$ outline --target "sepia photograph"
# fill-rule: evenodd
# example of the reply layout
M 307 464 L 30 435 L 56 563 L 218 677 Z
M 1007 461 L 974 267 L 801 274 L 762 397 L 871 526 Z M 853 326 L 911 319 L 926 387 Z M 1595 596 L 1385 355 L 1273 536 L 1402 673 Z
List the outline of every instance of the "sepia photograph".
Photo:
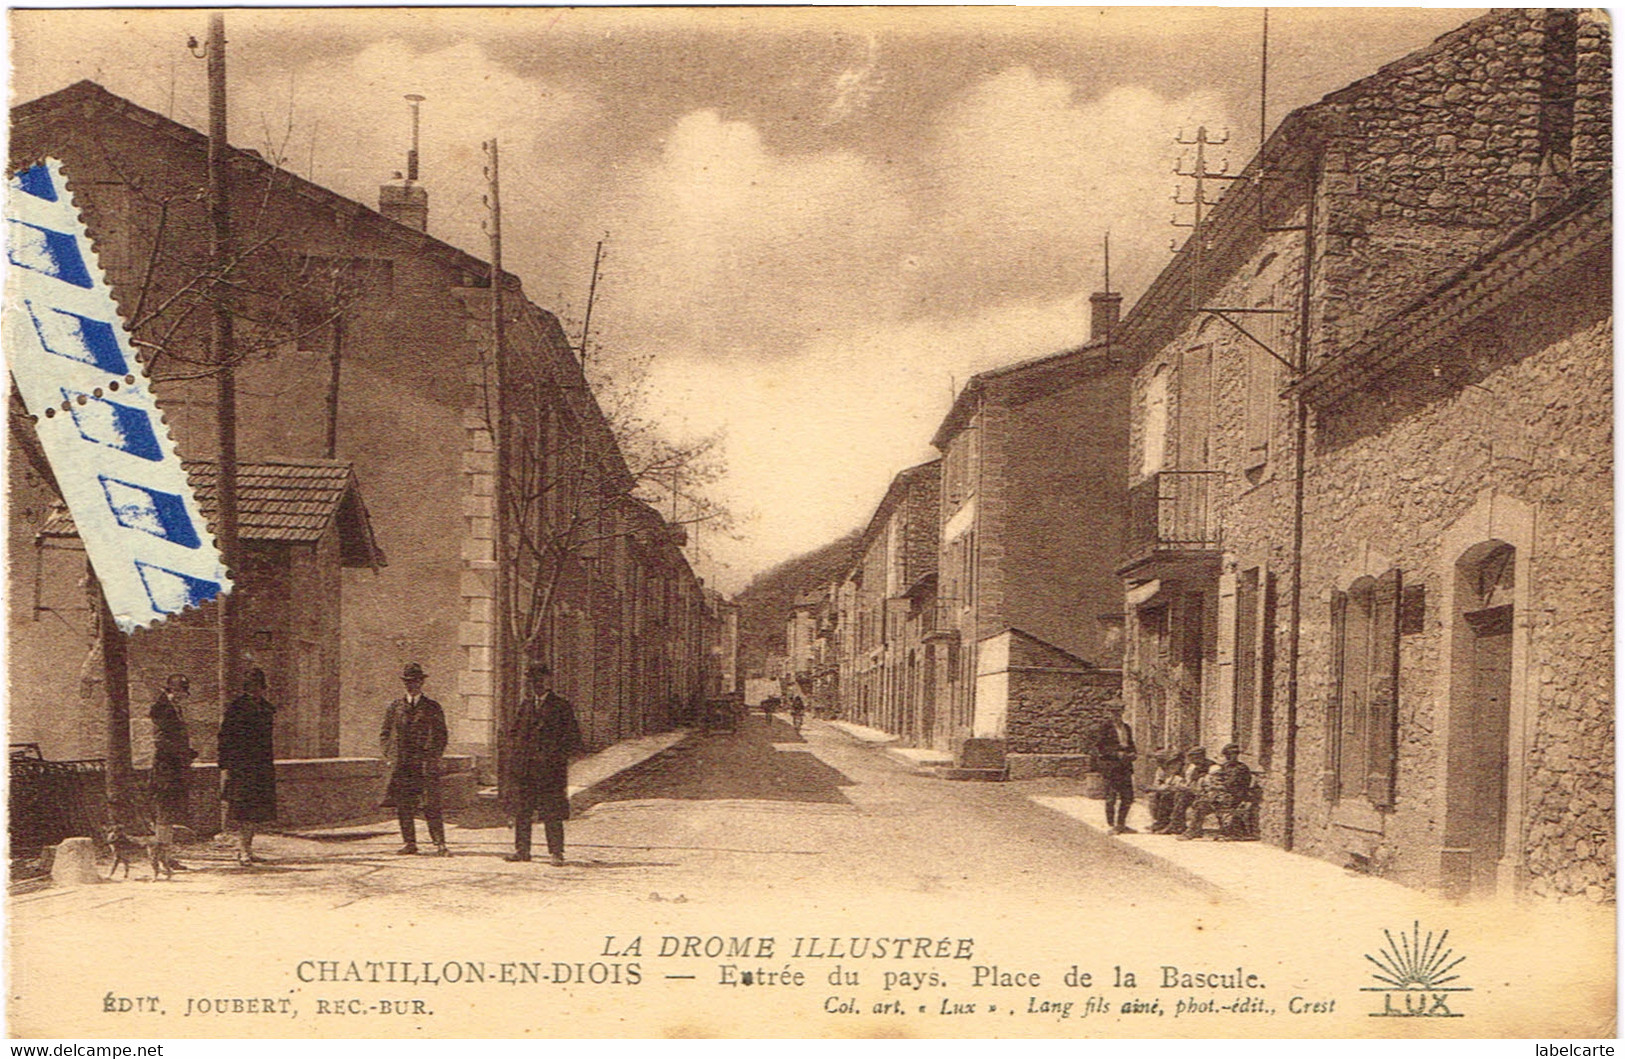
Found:
M 6 1034 L 28 1040 L 709 1038 L 1542 1039 L 1584 1049 L 1617 1036 L 1611 15 L 1595 8 L 811 7 L 10 8 L 5 300 L 7 837 Z

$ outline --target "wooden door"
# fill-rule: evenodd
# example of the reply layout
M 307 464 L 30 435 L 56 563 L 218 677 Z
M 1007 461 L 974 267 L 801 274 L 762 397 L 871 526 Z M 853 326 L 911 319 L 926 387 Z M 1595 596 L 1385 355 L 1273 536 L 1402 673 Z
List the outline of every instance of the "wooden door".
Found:
M 1466 817 L 1462 844 L 1470 850 L 1471 891 L 1477 895 L 1495 892 L 1497 864 L 1505 850 L 1507 756 L 1512 653 L 1512 606 L 1505 605 L 1465 614 L 1471 630 L 1471 699 L 1466 734 L 1467 744 L 1461 760 L 1463 794 L 1466 801 Z

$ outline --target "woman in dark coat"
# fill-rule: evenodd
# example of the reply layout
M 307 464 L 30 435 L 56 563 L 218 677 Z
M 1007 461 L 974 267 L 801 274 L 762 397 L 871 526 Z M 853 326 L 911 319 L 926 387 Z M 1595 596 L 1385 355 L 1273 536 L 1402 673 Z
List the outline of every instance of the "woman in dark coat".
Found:
M 174 825 L 189 822 L 189 780 L 191 764 L 198 754 L 190 743 L 187 727 L 180 708 L 189 695 L 189 679 L 181 673 L 168 677 L 165 689 L 151 707 L 149 712 L 154 734 L 154 759 L 149 781 L 149 791 L 153 808 L 155 837 L 158 847 L 157 854 L 171 871 L 185 869 L 172 855 Z
M 568 785 L 568 758 L 583 745 L 582 735 L 571 703 L 551 690 L 550 669 L 534 662 L 527 669 L 528 690 L 506 729 L 500 781 L 503 804 L 515 818 L 515 852 L 504 857 L 510 861 L 530 861 L 533 819 L 542 818 L 551 861 L 555 866 L 564 864 L 564 822 L 569 816 Z
M 246 865 L 259 860 L 251 853 L 256 824 L 274 821 L 276 814 L 273 724 L 275 707 L 265 699 L 266 679 L 263 670 L 254 667 L 246 677 L 243 692 L 227 706 L 219 732 L 218 749 L 219 766 L 226 775 L 222 798 L 228 808 L 228 822 L 235 826 L 239 837 L 238 863 Z

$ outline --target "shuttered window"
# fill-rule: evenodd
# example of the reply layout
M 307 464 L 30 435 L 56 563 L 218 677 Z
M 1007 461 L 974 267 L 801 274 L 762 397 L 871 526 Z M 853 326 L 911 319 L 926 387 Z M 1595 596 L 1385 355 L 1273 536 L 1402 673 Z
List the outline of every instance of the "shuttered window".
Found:
M 1333 644 L 1327 731 L 1327 796 L 1344 798 L 1363 797 L 1379 809 L 1394 805 L 1398 731 L 1399 651 L 1402 574 L 1393 568 L 1377 578 L 1361 578 L 1346 593 L 1336 592 L 1331 600 Z
M 1397 736 L 1399 661 L 1399 633 L 1401 574 L 1398 569 L 1390 569 L 1378 579 L 1373 598 L 1372 636 L 1372 656 L 1367 733 L 1367 779 L 1364 792 L 1374 805 L 1388 808 L 1394 804 L 1395 761 L 1397 752 Z

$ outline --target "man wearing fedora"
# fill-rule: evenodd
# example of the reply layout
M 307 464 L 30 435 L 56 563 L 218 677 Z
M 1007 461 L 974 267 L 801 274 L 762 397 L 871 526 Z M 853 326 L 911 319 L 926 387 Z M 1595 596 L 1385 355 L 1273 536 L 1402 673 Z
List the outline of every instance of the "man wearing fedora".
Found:
M 500 793 L 504 806 L 513 814 L 515 823 L 515 850 L 504 859 L 520 863 L 531 860 L 532 826 L 537 816 L 541 818 L 552 865 L 564 865 L 564 821 L 569 817 L 568 766 L 570 756 L 581 748 L 584 741 L 571 703 L 552 690 L 549 666 L 533 661 L 526 668 L 526 693 L 508 721 L 500 758 Z
M 421 807 L 437 856 L 450 856 L 445 837 L 440 791 L 441 756 L 449 739 L 441 705 L 422 693 L 427 674 L 419 663 L 413 662 L 404 666 L 401 677 L 406 692 L 387 707 L 379 737 L 383 756 L 391 771 L 383 806 L 396 808 L 404 845 L 396 852 L 405 855 L 417 854 L 415 815 Z

